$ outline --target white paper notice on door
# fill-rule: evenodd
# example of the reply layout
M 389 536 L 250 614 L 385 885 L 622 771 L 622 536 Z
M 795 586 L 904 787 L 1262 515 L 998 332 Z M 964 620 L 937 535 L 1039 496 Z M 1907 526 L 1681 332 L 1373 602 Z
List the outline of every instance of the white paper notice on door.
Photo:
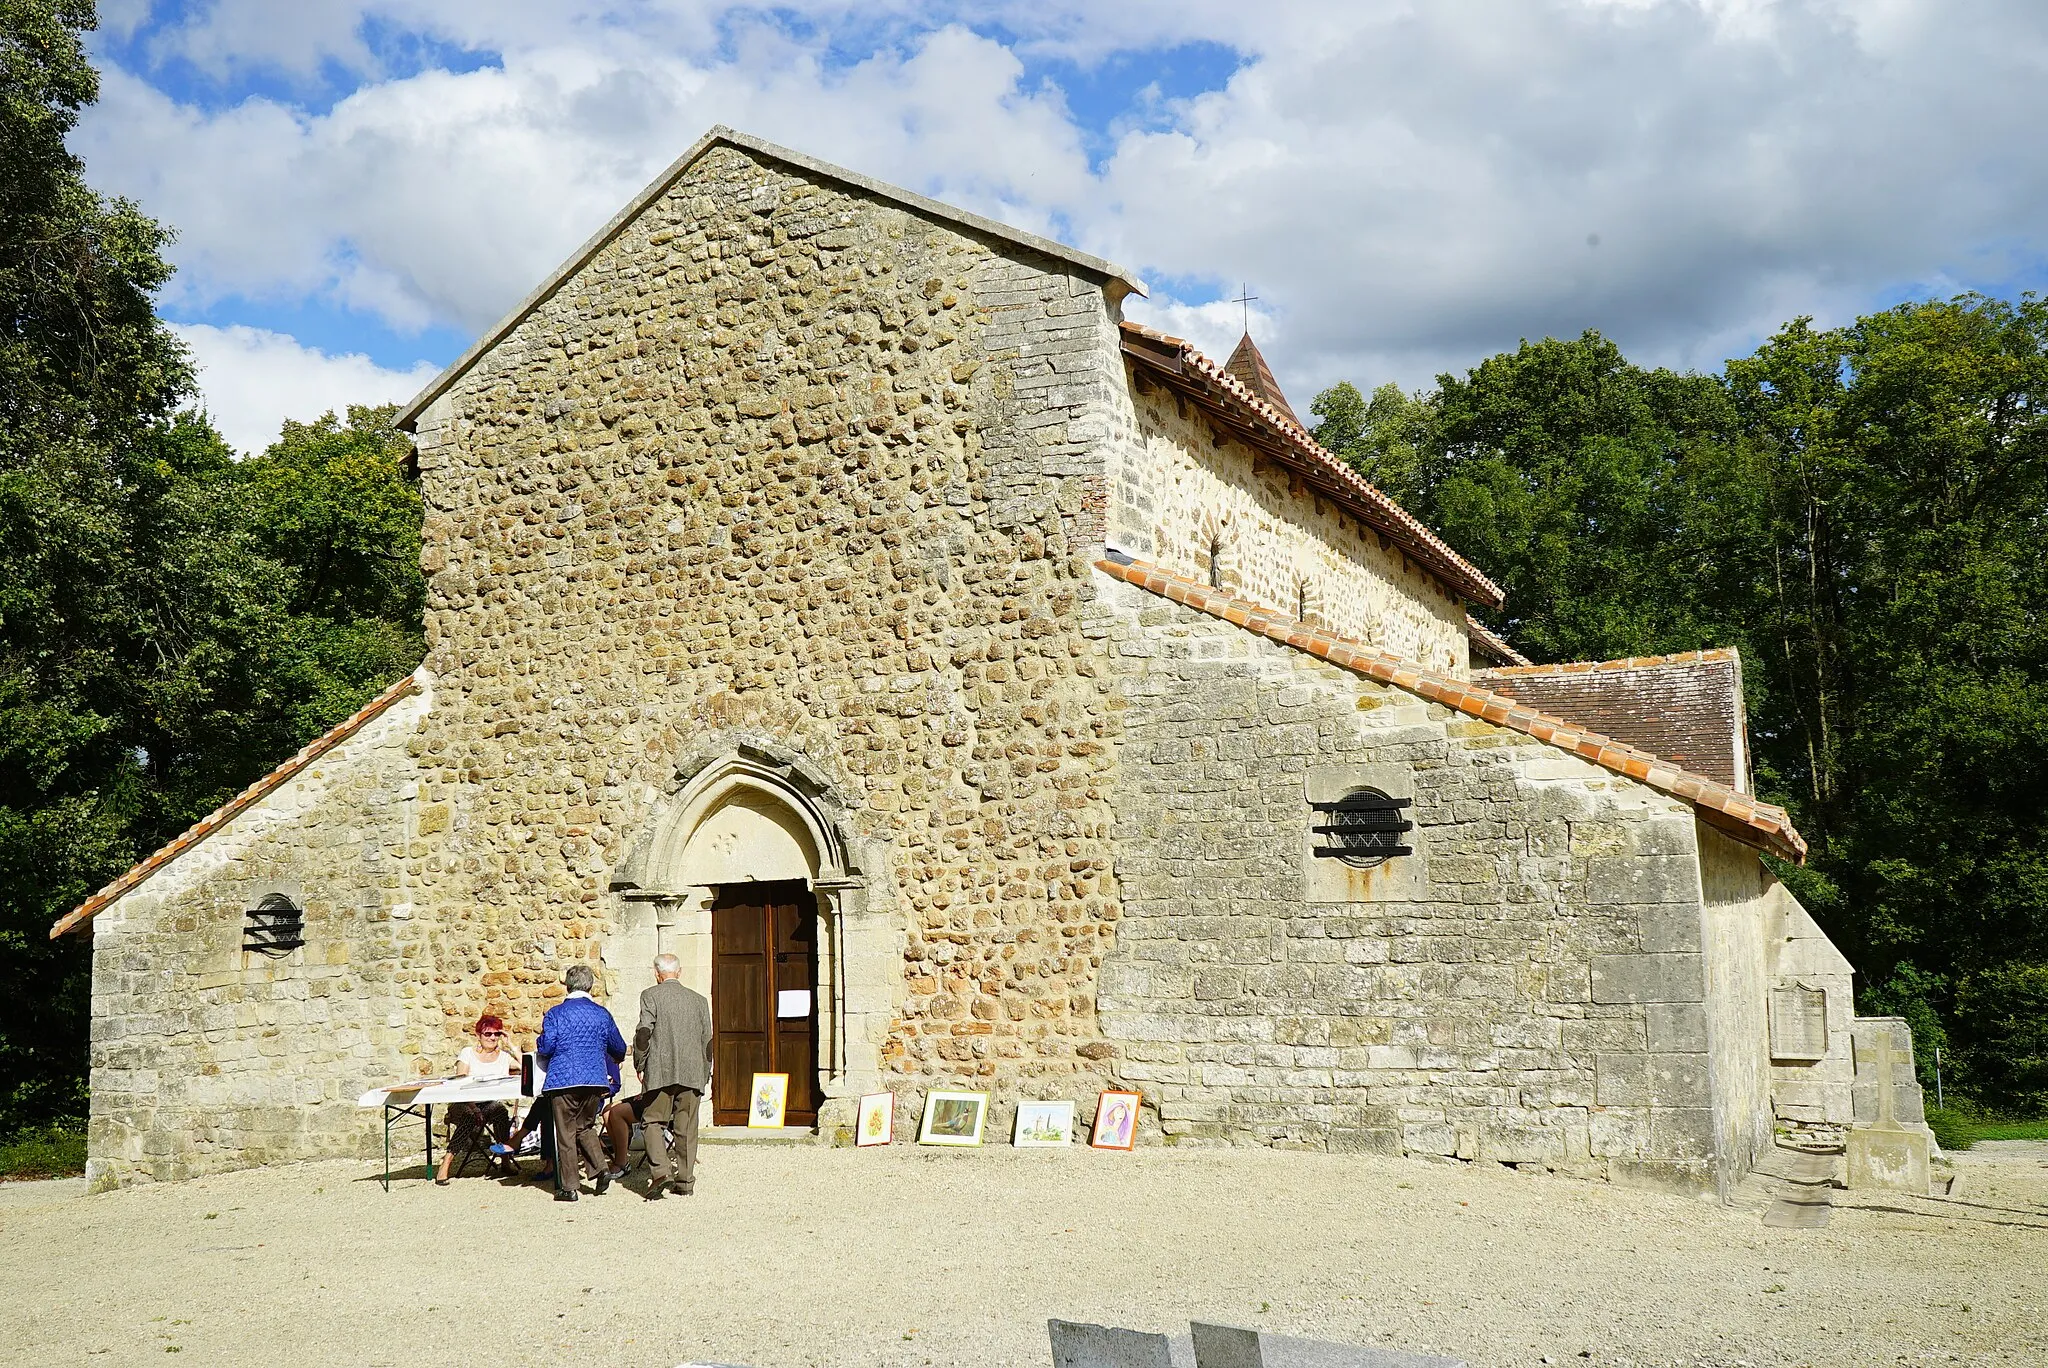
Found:
M 808 1016 L 811 1009 L 812 994 L 810 990 L 779 990 L 777 994 L 777 1019 L 800 1019 Z

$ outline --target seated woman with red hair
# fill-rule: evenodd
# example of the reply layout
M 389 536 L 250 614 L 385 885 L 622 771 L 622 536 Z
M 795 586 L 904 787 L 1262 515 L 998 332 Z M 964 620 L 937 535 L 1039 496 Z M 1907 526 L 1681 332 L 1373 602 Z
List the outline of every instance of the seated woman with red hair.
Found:
M 450 1104 L 447 1115 L 450 1131 L 447 1146 L 434 1178 L 437 1185 L 447 1185 L 456 1154 L 480 1147 L 486 1132 L 493 1139 L 492 1154 L 506 1153 L 511 1121 L 509 1110 L 502 1101 Z M 476 1022 L 477 1045 L 467 1046 L 458 1054 L 457 1077 L 502 1078 L 517 1075 L 520 1069 L 520 1053 L 507 1043 L 506 1027 L 498 1015 L 486 1013 Z

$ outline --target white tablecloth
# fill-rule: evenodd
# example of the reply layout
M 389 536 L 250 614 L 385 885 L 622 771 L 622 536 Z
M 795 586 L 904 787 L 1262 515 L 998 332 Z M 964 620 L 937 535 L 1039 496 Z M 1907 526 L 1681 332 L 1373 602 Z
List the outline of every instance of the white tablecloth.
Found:
M 379 1108 L 389 1105 L 440 1104 L 513 1100 L 522 1096 L 519 1076 L 494 1079 L 425 1080 L 372 1089 L 361 1096 L 357 1105 L 362 1108 Z

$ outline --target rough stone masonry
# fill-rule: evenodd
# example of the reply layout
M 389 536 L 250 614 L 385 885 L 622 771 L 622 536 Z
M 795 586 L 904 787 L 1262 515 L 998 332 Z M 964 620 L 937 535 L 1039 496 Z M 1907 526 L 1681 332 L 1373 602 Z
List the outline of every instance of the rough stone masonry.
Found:
M 989 1090 L 999 1137 L 1016 1102 L 1141 1089 L 1147 1142 L 1272 1144 L 1534 1163 L 1609 1178 L 1725 1190 L 1780 1124 L 1848 1123 L 1848 1018 L 1811 1059 L 1775 1055 L 1765 1017 L 1783 940 L 1815 974 L 1847 974 L 1810 920 L 1779 936 L 1793 907 L 1758 850 L 1797 851 L 1783 814 L 1601 736 L 1592 743 L 1471 683 L 1462 623 L 1492 585 L 1263 402 L 1186 347 L 1123 324 L 1131 277 L 1110 264 L 727 130 L 714 130 L 408 408 L 424 498 L 429 654 L 416 675 L 59 923 L 95 936 L 91 1175 L 102 1185 L 370 1148 L 377 1130 L 351 1103 L 368 1086 L 446 1069 L 476 1014 L 496 1010 L 529 1042 L 568 962 L 592 962 L 614 1011 L 629 1011 L 651 949 L 673 950 L 712 992 L 711 906 L 722 889 L 800 877 L 818 906 L 812 1011 L 825 1136 L 841 1136 L 861 1093 L 894 1090 L 901 1139 L 933 1086 Z M 1414 852 L 1365 871 L 1314 854 L 1311 807 L 1365 787 L 1411 802 Z M 247 913 L 272 893 L 303 906 L 307 943 L 281 959 L 243 948 Z M 1245 625 L 1269 610 L 1348 634 L 1298 646 Z M 1338 664 L 1344 642 L 1390 653 L 1386 680 Z

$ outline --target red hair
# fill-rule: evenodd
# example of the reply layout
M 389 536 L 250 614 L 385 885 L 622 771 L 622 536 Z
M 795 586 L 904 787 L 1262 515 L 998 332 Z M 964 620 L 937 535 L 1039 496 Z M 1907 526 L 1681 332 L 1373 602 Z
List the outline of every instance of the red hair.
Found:
M 474 1029 L 479 1034 L 486 1030 L 495 1030 L 502 1031 L 506 1028 L 503 1020 L 498 1015 L 486 1013 L 477 1020 Z

